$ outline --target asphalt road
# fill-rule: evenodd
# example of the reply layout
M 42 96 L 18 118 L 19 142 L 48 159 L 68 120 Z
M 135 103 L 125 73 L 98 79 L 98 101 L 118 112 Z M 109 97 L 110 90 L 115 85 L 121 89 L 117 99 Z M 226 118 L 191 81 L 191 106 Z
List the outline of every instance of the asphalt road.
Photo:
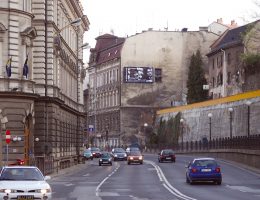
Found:
M 192 157 L 188 156 L 177 155 L 176 163 L 158 163 L 156 155 L 146 154 L 144 165 L 135 164 L 129 165 L 124 161 L 113 162 L 113 166 L 98 166 L 98 158 L 92 161 L 88 161 L 84 164 L 80 164 L 75 167 L 70 168 L 55 176 L 49 181 L 52 187 L 54 200 L 144 200 L 260 200 L 260 173 L 254 172 L 241 167 L 240 165 L 235 165 L 231 163 L 220 160 L 219 162 L 221 166 L 223 177 L 222 185 L 217 185 L 209 183 L 202 183 L 190 185 L 185 182 L 185 166 Z

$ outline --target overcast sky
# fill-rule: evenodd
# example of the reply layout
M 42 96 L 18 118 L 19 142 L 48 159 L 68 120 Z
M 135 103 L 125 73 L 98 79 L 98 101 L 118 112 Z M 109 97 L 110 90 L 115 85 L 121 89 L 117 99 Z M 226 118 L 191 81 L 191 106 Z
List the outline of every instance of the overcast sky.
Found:
M 180 30 L 185 27 L 189 30 L 198 30 L 199 26 L 206 26 L 220 18 L 222 18 L 225 24 L 229 24 L 233 19 L 240 25 L 245 25 L 244 18 L 249 19 L 252 15 L 253 11 L 256 7 L 252 0 L 81 0 L 84 7 L 84 14 L 87 15 L 90 22 L 90 27 L 89 31 L 85 33 L 85 42 L 88 42 L 93 48 L 95 44 L 95 38 L 102 34 L 114 32 L 115 35 L 122 37 L 133 35 L 138 32 L 152 28 L 155 30 L 164 30 L 168 27 L 168 31 Z

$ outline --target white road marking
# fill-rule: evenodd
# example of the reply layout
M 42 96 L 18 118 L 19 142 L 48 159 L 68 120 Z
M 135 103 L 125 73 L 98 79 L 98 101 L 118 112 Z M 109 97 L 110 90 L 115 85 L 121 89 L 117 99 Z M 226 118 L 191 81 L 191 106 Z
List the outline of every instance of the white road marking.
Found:
M 67 184 L 64 185 L 66 186 L 70 186 L 75 185 L 71 183 L 67 183 Z
M 100 193 L 100 188 L 108 178 L 116 172 L 120 166 L 120 164 L 114 171 L 113 169 L 113 173 L 112 171 L 105 179 L 103 179 L 97 187 L 96 190 L 96 194 L 97 198 L 99 196 L 101 196 Z
M 85 177 L 91 175 L 88 173 L 82 176 L 84 176 Z
M 238 190 L 242 192 L 254 193 L 259 194 L 260 194 L 260 189 L 255 189 L 244 186 L 234 186 L 226 185 L 226 187 L 227 187 L 234 190 Z
M 197 200 L 193 198 L 185 195 L 175 188 L 170 184 L 162 171 L 160 167 L 153 162 L 151 161 L 145 160 L 145 162 L 152 165 L 156 169 L 157 173 L 158 176 L 161 182 L 163 182 L 163 186 L 170 192 L 175 196 L 185 200 Z

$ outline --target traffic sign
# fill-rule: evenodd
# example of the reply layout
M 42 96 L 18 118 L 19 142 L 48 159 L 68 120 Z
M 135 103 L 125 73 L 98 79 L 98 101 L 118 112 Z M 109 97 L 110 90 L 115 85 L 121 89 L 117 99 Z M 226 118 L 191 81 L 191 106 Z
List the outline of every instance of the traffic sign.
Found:
M 89 125 L 89 132 L 94 132 L 94 125 Z
M 11 140 L 10 130 L 6 130 L 6 144 L 8 144 L 12 141 Z

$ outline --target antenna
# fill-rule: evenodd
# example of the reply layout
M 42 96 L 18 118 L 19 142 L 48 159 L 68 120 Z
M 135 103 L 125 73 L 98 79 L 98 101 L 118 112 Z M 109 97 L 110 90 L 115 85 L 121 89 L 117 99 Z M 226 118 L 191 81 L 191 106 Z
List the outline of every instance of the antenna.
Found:
M 168 31 L 168 18 L 167 21 L 166 27 L 164 27 L 165 31 Z

